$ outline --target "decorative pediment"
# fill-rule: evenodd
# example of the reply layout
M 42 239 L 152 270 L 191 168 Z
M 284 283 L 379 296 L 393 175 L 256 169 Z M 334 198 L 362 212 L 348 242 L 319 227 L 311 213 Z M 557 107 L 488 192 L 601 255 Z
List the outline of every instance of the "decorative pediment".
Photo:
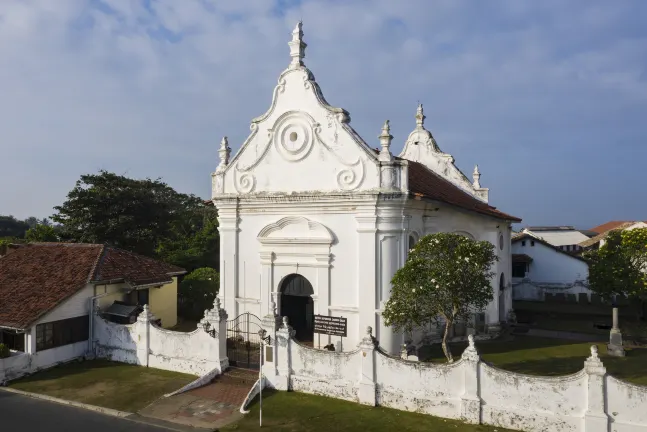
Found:
M 406 141 L 403 150 L 399 156 L 405 159 L 421 163 L 431 170 L 473 196 L 485 202 L 488 201 L 488 188 L 481 188 L 479 181 L 480 175 L 477 171 L 478 177 L 474 177 L 474 182 L 472 182 L 455 166 L 453 156 L 447 153 L 442 152 L 430 131 L 424 128 L 424 122 L 425 118 L 422 105 L 419 105 L 417 110 L 416 119 L 416 128 L 411 132 Z
M 293 216 L 283 218 L 274 223 L 268 225 L 260 231 L 257 237 L 262 244 L 323 244 L 330 245 L 334 242 L 334 237 L 331 231 L 324 225 L 318 222 L 302 217 Z

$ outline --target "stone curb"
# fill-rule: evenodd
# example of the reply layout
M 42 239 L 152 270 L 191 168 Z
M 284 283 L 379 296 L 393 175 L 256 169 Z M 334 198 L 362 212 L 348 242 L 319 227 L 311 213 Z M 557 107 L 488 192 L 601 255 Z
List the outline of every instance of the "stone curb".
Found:
M 91 405 L 73 401 L 66 400 L 49 396 L 19 390 L 6 387 L 0 387 L 0 390 L 8 392 L 14 393 L 33 398 L 45 400 L 65 405 L 72 406 L 89 410 L 112 416 L 123 418 L 133 415 L 133 413 L 127 412 Z

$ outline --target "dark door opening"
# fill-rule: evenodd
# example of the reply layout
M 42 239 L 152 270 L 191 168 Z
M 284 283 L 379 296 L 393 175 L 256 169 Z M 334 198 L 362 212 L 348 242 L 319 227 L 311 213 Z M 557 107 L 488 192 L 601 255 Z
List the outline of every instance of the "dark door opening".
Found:
M 295 331 L 295 339 L 301 342 L 313 342 L 314 316 L 314 304 L 311 296 L 314 294 L 312 286 L 306 278 L 297 274 L 293 274 L 286 277 L 282 283 L 280 290 L 281 294 L 280 307 L 282 316 L 286 316 L 290 325 Z

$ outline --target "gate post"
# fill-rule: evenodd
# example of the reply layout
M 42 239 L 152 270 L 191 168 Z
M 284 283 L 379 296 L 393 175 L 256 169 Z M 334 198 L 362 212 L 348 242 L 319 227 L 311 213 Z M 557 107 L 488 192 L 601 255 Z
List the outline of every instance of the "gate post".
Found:
M 294 331 L 291 326 L 289 326 L 287 317 L 282 317 L 283 324 L 276 333 L 276 342 L 275 347 L 277 375 L 274 385 L 277 390 L 289 391 L 291 368 L 290 349 L 291 339 L 294 335 Z
M 214 335 L 213 333 L 214 341 L 212 354 L 216 363 L 220 368 L 221 373 L 225 371 L 229 366 L 229 361 L 227 355 L 227 349 L 226 345 L 227 339 L 227 318 L 228 316 L 225 310 L 221 308 L 220 298 L 216 295 L 212 310 L 206 311 L 205 315 L 200 322 L 200 326 L 203 326 L 208 323 L 210 328 L 216 331 Z
M 147 304 L 145 304 L 142 312 L 138 315 L 136 323 L 137 333 L 137 361 L 139 365 L 148 367 L 150 344 L 150 321 L 154 320 L 155 318 L 150 312 Z
M 584 432 L 607 432 L 609 425 L 609 418 L 605 409 L 605 381 L 606 369 L 603 364 L 598 355 L 598 350 L 596 345 L 591 345 L 591 356 L 586 359 L 584 367 L 587 377 L 587 409 L 584 415 Z
M 271 313 L 267 314 L 262 320 L 262 327 L 270 338 L 270 342 L 265 344 L 265 351 L 262 358 L 260 359 L 262 371 L 267 383 L 274 387 L 276 386 L 277 378 L 278 377 L 277 362 L 277 330 L 280 326 L 281 321 L 280 317 L 274 314 L 274 307 Z
M 361 361 L 361 377 L 359 383 L 358 397 L 360 403 L 365 405 L 376 406 L 376 393 L 375 370 L 375 348 L 376 342 L 372 335 L 372 327 L 368 326 L 366 329 L 366 334 L 358 345 L 361 351 L 362 358 Z

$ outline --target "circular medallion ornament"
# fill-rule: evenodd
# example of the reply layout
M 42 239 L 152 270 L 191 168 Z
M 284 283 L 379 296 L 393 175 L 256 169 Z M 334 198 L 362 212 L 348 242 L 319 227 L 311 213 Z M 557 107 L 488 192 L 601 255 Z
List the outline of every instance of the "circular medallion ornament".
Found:
M 306 115 L 298 112 L 294 112 L 286 115 L 279 119 L 273 128 L 274 132 L 274 142 L 278 151 L 286 160 L 293 161 L 299 161 L 306 157 L 310 152 L 312 148 L 314 139 L 313 138 L 312 123 Z

